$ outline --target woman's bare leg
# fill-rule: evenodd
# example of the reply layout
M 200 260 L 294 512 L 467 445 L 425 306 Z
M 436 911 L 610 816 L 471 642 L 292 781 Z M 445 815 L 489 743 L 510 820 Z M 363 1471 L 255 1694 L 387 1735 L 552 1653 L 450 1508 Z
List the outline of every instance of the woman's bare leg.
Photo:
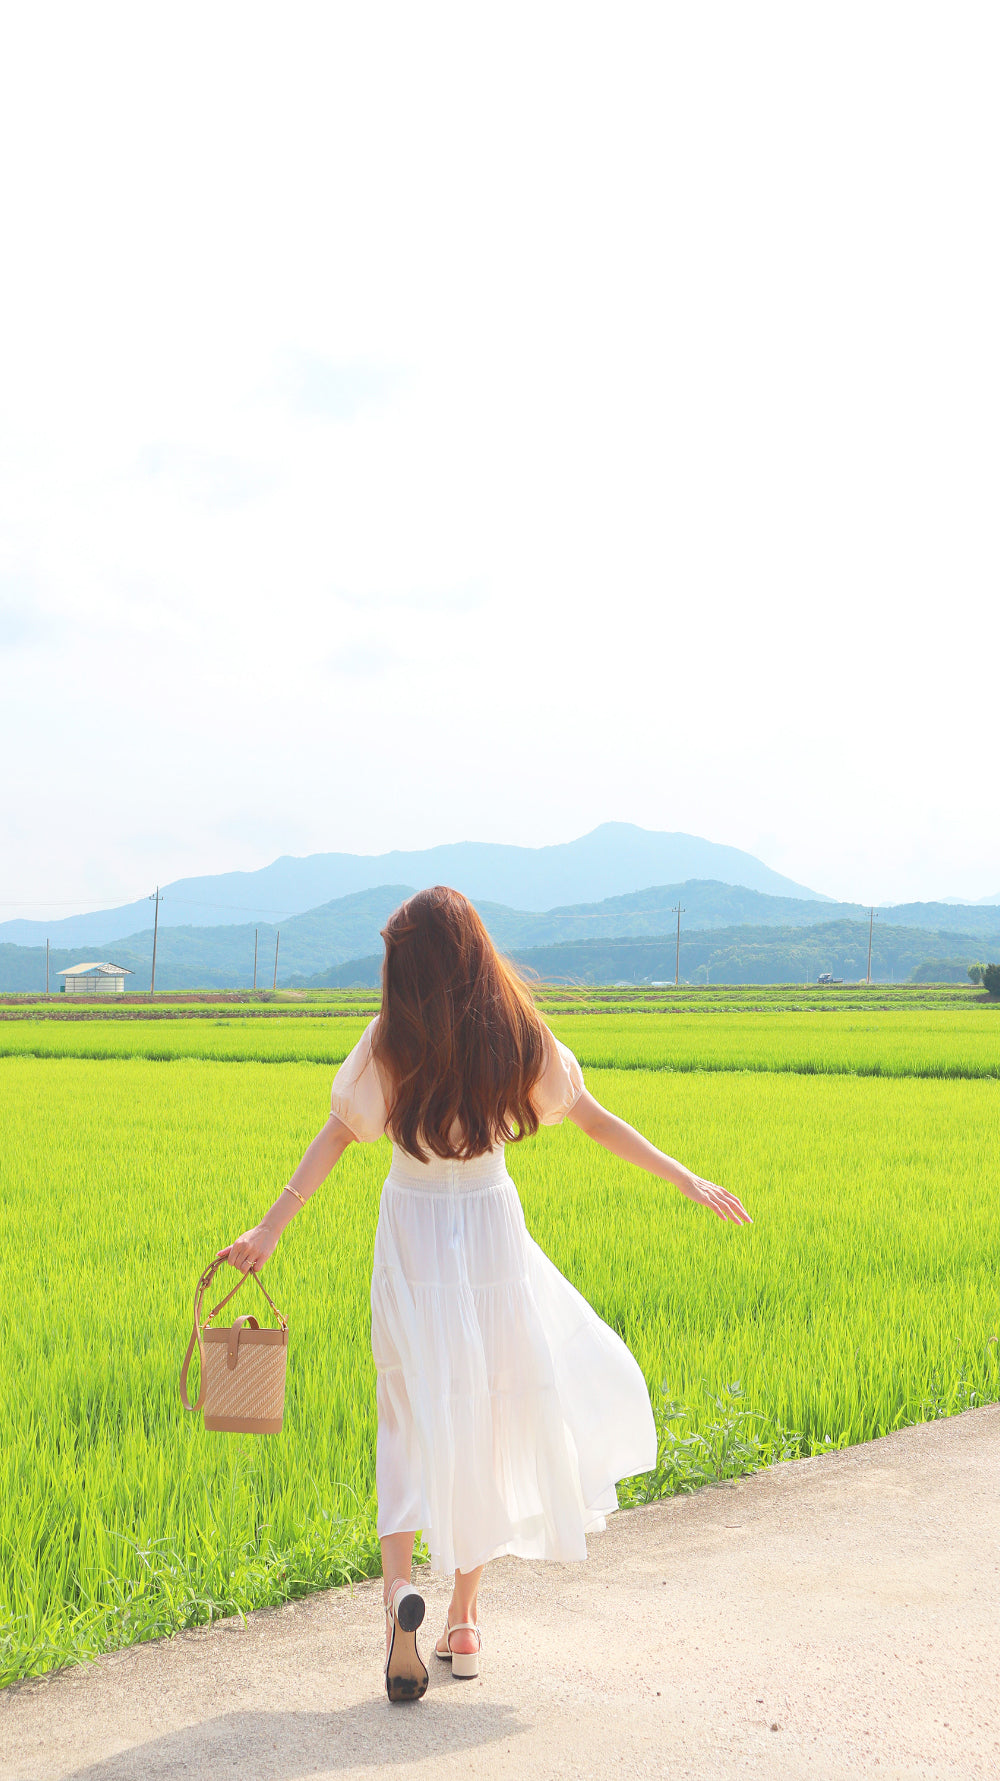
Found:
M 412 1574 L 412 1560 L 415 1532 L 403 1533 L 383 1536 L 380 1541 L 382 1557 L 383 1587 L 383 1598 L 386 1603 L 390 1587 L 398 1578 L 410 1582 Z M 389 1634 L 387 1625 L 386 1639 L 388 1652 Z
M 453 1593 L 448 1612 L 448 1623 L 453 1626 L 461 1622 L 477 1624 L 478 1608 L 478 1589 L 485 1565 L 468 1572 L 455 1571 Z M 470 1654 L 478 1651 L 478 1641 L 474 1633 L 457 1631 L 451 1638 L 451 1651 L 462 1654 Z M 447 1649 L 447 1638 L 443 1635 L 439 1643 L 441 1649 Z

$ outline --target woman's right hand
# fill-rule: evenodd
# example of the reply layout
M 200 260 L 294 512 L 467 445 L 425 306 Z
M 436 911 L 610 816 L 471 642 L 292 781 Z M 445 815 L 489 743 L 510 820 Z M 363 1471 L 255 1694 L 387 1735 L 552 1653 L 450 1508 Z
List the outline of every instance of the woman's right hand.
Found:
M 685 1169 L 682 1178 L 675 1180 L 675 1184 L 683 1195 L 711 1209 L 724 1219 L 739 1224 L 754 1222 L 740 1200 L 734 1194 Z
M 280 1233 L 275 1232 L 262 1223 L 242 1235 L 231 1244 L 217 1252 L 216 1260 L 224 1260 L 243 1273 L 259 1270 L 274 1252 Z

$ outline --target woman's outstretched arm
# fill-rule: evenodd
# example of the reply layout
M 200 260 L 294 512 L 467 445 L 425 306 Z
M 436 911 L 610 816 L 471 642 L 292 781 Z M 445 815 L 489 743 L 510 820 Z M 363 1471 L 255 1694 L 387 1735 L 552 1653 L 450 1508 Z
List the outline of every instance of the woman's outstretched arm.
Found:
M 325 1179 L 353 1139 L 352 1131 L 335 1115 L 331 1115 L 308 1147 L 290 1180 L 258 1225 L 247 1231 L 234 1242 L 217 1252 L 217 1259 L 223 1259 L 244 1272 L 261 1267 L 272 1254 L 285 1227 Z
M 684 1166 L 655 1147 L 633 1127 L 604 1108 L 585 1089 L 567 1116 L 588 1136 L 615 1155 L 675 1185 L 682 1194 L 713 1209 L 721 1217 L 740 1224 L 753 1222 L 737 1196 L 695 1175 Z

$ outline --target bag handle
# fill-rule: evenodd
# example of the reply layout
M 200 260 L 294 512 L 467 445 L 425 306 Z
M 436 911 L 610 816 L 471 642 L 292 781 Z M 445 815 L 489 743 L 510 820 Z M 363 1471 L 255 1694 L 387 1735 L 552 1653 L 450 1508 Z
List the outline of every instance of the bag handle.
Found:
M 255 1270 L 249 1270 L 243 1274 L 236 1284 L 200 1322 L 200 1314 L 204 1296 L 224 1258 L 216 1258 L 203 1273 L 197 1284 L 194 1303 L 194 1319 L 192 1333 L 182 1366 L 180 1377 L 180 1395 L 184 1409 L 195 1413 L 200 1410 L 204 1401 L 206 1385 L 202 1334 L 217 1314 L 239 1290 L 251 1273 L 264 1297 L 279 1320 L 282 1329 L 287 1330 L 287 1320 L 274 1303 Z M 189 1400 L 187 1390 L 187 1375 L 196 1342 L 198 1347 L 200 1370 L 200 1387 L 197 1401 L 192 1405 Z

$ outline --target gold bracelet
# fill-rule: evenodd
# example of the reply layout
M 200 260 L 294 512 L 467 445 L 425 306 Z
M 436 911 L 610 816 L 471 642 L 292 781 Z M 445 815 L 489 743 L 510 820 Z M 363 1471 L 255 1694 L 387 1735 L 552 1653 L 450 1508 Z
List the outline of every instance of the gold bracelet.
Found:
M 287 1183 L 283 1190 L 292 1193 L 295 1198 L 299 1200 L 302 1205 L 305 1206 L 307 1202 L 305 1198 L 289 1185 Z

